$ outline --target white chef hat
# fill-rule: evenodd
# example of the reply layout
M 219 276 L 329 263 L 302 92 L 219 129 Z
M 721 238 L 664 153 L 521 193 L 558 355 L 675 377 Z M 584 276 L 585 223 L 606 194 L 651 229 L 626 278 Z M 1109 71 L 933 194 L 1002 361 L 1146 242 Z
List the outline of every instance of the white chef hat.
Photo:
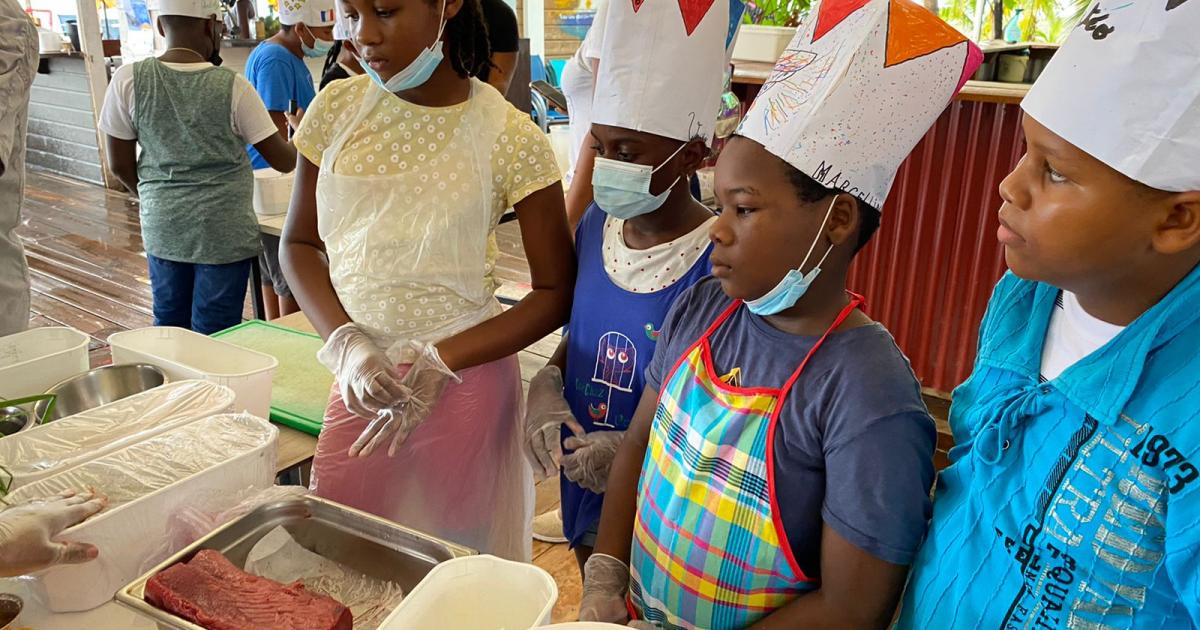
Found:
M 308 26 L 333 26 L 336 22 L 335 0 L 280 0 L 279 4 L 280 16 L 280 23 L 286 25 L 293 25 L 303 23 Z
M 698 137 L 706 141 L 711 140 L 720 107 L 724 73 L 745 6 L 742 0 L 709 0 L 708 4 L 691 0 L 610 0 L 605 26 L 592 108 L 593 123 L 622 127 L 685 141 Z
M 172 15 L 189 17 L 204 18 L 222 15 L 219 0 L 158 0 L 154 7 L 158 15 Z
M 1152 187 L 1173 192 L 1200 190 L 1200 0 L 1101 0 L 1094 3 L 1052 59 L 1022 103 L 1024 111 L 1065 140 L 1128 177 Z
M 810 12 L 747 113 L 738 131 L 823 185 L 849 193 L 881 210 L 899 167 L 983 59 L 977 46 L 923 7 L 908 0 L 824 0 Z

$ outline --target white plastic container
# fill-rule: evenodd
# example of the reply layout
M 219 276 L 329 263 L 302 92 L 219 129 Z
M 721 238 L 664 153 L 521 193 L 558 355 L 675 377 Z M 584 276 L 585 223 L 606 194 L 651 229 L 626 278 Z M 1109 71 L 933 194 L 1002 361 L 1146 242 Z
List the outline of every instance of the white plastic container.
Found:
M 167 523 L 176 511 L 190 504 L 196 494 L 229 496 L 230 505 L 216 507 L 227 510 L 247 488 L 265 489 L 274 483 L 278 430 L 266 420 L 243 414 L 213 416 L 185 425 L 23 487 L 9 495 L 10 501 L 21 502 L 54 495 L 65 489 L 80 489 L 90 485 L 108 494 L 113 504 L 100 514 L 60 534 L 63 540 L 87 541 L 100 548 L 97 560 L 84 564 L 55 566 L 35 576 L 44 588 L 47 606 L 53 612 L 76 612 L 91 609 L 110 600 L 118 590 L 174 551 Z
M 83 333 L 67 327 L 46 327 L 33 329 L 0 338 L 0 399 L 13 399 L 44 393 L 59 382 L 87 371 L 89 367 L 88 347 L 89 337 Z
M 254 180 L 253 207 L 256 214 L 262 216 L 273 216 L 287 213 L 290 203 L 294 178 L 291 173 L 281 173 L 272 168 L 254 169 Z
M 598 622 L 574 622 L 570 623 L 556 624 L 547 626 L 543 626 L 543 630 L 618 630 L 623 629 L 628 630 L 627 626 Z
M 163 369 L 171 380 L 201 379 L 229 387 L 236 395 L 234 411 L 245 411 L 263 418 L 269 417 L 273 375 L 278 363 L 277 358 L 181 328 L 169 327 L 150 327 L 117 333 L 109 337 L 114 364 L 133 363 L 148 363 Z
M 731 57 L 736 60 L 768 63 L 773 65 L 778 61 L 796 33 L 796 28 L 790 27 L 768 26 L 745 24 L 740 27 Z
M 229 388 L 199 380 L 173 382 L 94 409 L 20 432 L 0 441 L 0 463 L 12 476 L 12 488 L 16 489 L 187 423 L 214 415 L 233 411 L 235 395 Z
M 422 629 L 453 630 L 526 630 L 548 624 L 558 596 L 557 585 L 549 573 L 533 565 L 504 560 L 490 555 L 480 555 L 454 559 L 438 565 L 413 589 L 381 626 L 379 630 L 409 630 Z

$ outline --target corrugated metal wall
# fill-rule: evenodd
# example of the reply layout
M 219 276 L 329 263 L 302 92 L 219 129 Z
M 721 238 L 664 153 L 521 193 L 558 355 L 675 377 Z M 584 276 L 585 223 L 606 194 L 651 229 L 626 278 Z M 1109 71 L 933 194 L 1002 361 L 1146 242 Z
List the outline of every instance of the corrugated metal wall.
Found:
M 944 394 L 969 376 L 976 350 L 978 328 L 993 286 L 1004 271 L 1003 251 L 996 239 L 999 184 L 1024 154 L 1019 105 L 955 100 L 902 166 L 884 209 L 880 231 L 858 258 L 850 274 L 849 287 L 866 295 L 869 315 L 887 326 L 911 361 L 922 386 Z

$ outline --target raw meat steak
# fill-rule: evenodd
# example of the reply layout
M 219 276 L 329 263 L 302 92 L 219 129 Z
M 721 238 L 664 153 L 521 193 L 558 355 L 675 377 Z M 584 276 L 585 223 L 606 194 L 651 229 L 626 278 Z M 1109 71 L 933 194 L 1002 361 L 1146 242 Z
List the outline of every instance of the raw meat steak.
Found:
M 299 582 L 287 585 L 246 573 L 235 566 L 218 551 L 201 549 L 188 563 L 175 564 L 151 578 L 146 585 L 145 598 L 152 605 L 211 630 L 352 630 L 352 616 L 349 609 L 333 599 L 307 591 Z

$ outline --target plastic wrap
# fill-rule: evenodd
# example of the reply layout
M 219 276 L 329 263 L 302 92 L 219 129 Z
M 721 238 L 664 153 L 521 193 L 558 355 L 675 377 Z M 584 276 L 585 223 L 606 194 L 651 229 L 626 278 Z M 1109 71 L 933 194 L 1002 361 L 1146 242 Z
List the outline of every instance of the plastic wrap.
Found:
M 163 547 L 156 557 L 167 557 L 176 553 L 188 545 L 224 525 L 266 504 L 302 498 L 310 493 L 304 486 L 273 486 L 268 488 L 248 487 L 233 495 L 227 492 L 202 491 L 189 496 L 189 502 L 171 515 Z M 139 573 L 145 573 L 156 565 L 158 560 L 145 565 Z
M 88 541 L 100 549 L 99 559 L 85 564 L 56 566 L 40 574 L 49 607 L 54 613 L 87 610 L 108 601 L 118 589 L 137 577 L 146 563 L 164 559 L 170 517 L 202 493 L 228 497 L 228 504 L 210 506 L 216 511 L 234 506 L 243 488 L 270 488 L 275 477 L 277 429 L 266 421 L 246 414 L 214 416 L 191 422 L 20 488 L 10 495 L 9 501 L 28 501 L 65 490 L 92 486 L 111 497 L 108 509 L 61 534 L 63 539 Z
M 203 381 L 181 381 L 172 383 L 78 414 L 0 439 L 0 462 L 13 476 L 12 488 L 17 488 L 201 418 L 231 411 L 234 403 L 234 392 L 228 388 Z
M 399 584 L 366 575 L 306 549 L 298 543 L 284 527 L 280 526 L 267 533 L 250 551 L 244 568 L 247 572 L 286 584 L 300 580 L 308 590 L 331 597 L 349 608 L 353 614 L 355 628 L 376 629 L 400 602 L 404 593 Z

